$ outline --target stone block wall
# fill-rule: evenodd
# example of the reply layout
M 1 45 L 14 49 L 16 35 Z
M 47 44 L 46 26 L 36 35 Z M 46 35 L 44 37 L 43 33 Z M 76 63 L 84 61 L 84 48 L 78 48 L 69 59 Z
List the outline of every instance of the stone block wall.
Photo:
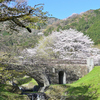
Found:
M 19 65 L 6 63 L 7 66 L 5 66 L 8 70 L 12 70 L 10 69 L 18 71 L 22 72 L 20 71 L 24 71 L 28 74 L 27 75 L 35 79 L 39 85 L 39 86 L 43 87 L 41 86 L 47 86 L 51 84 L 64 84 L 71 83 L 77 80 L 82 77 L 88 73 L 92 70 L 94 66 L 93 64 L 93 60 L 89 58 L 89 61 L 88 59 L 86 63 L 86 60 L 82 61 L 81 60 L 67 61 L 62 61 L 64 60 L 60 61 L 61 60 L 50 62 L 44 62 L 37 64 L 30 65 L 30 64 Z M 0 64 L 5 65 L 5 63 L 2 63 Z

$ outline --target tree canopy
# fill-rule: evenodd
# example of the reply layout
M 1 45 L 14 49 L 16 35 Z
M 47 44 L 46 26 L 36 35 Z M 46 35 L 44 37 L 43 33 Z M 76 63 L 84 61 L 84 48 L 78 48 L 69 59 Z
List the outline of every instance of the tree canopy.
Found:
M 2 28 L 8 30 L 9 33 L 11 31 L 9 30 L 17 31 L 19 27 L 26 28 L 30 33 L 31 31 L 32 30 L 28 27 L 37 28 L 39 27 L 36 26 L 36 22 L 40 23 L 44 23 L 46 21 L 47 17 L 47 12 L 43 12 L 42 9 L 43 11 L 43 4 L 38 4 L 33 6 L 35 7 L 32 7 L 28 5 L 26 0 L 0 0 L 0 22 L 3 22 L 4 26 L 3 24 L 4 27 Z
M 22 57 L 25 58 L 27 62 L 28 61 L 30 60 L 29 58 L 33 59 L 33 61 L 38 60 L 45 59 L 43 60 L 48 59 L 88 59 L 86 58 L 90 57 L 94 58 L 96 64 L 96 60 L 98 63 L 98 59 L 100 59 L 100 50 L 96 48 L 91 47 L 93 46 L 93 41 L 87 36 L 82 33 L 72 29 L 68 29 L 70 30 L 66 30 L 58 32 L 54 32 L 50 35 L 46 37 L 45 37 L 39 41 L 39 44 L 34 48 L 26 49 L 22 52 L 24 56 Z

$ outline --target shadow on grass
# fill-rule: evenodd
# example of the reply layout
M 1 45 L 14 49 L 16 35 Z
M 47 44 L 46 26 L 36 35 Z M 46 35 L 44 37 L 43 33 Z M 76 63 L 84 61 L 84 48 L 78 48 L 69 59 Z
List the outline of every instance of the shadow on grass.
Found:
M 5 84 L 0 84 L 0 100 L 28 100 L 30 99 L 26 99 L 29 97 L 23 95 L 19 95 L 21 94 L 21 92 L 18 88 L 18 87 L 13 86 Z
M 72 87 L 71 85 L 70 89 L 69 87 L 65 93 L 67 96 L 64 96 L 60 99 L 63 100 L 97 100 L 98 96 L 97 91 L 97 89 L 93 88 L 90 92 L 89 88 L 90 89 L 92 85 L 87 85 L 89 86 L 82 86 Z
M 0 84 L 0 91 L 1 93 L 5 92 L 6 93 L 7 92 L 20 94 L 21 92 L 18 87 L 19 86 L 13 86 L 5 84 Z

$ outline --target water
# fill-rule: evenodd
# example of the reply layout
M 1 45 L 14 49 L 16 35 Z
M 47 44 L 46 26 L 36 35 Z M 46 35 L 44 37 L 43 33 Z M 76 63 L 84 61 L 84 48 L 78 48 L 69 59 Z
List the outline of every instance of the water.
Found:
M 22 91 L 22 95 L 27 95 L 30 99 L 31 100 L 48 100 L 48 98 L 44 92 L 31 93 L 34 91 L 33 90 L 35 89 L 31 90 L 33 89 L 29 90 L 24 89 L 21 87 L 18 88 Z M 32 92 L 30 93 L 28 92 Z M 43 89 L 44 89 L 44 88 L 43 87 Z
M 41 96 L 37 95 L 37 100 L 40 100 L 41 98 Z
M 48 97 L 44 94 L 46 93 L 23 93 L 23 95 L 27 95 L 30 99 L 31 100 L 48 100 Z

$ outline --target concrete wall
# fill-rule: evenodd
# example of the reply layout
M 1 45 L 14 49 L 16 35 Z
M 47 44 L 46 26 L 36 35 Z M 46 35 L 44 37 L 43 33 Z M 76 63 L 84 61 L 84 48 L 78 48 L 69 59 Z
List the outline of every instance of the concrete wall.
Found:
M 87 69 L 88 72 L 89 74 L 90 70 L 91 72 L 94 67 L 94 62 L 93 58 L 89 58 L 91 57 L 87 58 Z

